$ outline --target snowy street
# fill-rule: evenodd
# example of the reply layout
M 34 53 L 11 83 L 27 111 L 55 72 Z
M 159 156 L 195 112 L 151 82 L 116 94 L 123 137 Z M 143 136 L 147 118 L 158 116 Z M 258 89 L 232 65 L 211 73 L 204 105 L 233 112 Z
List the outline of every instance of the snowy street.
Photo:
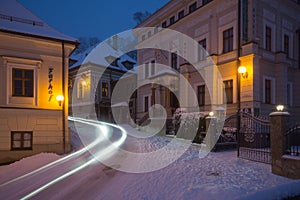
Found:
M 237 158 L 235 150 L 214 153 L 212 152 L 202 159 L 199 158 L 199 147 L 192 145 L 188 149 L 180 158 L 165 168 L 156 171 L 145 173 L 128 173 L 117 170 L 118 166 L 112 168 L 98 162 L 93 162 L 85 167 L 68 176 L 62 177 L 78 166 L 82 166 L 89 162 L 92 158 L 88 152 L 84 152 L 79 156 L 68 158 L 71 154 L 60 156 L 50 153 L 44 153 L 23 159 L 10 165 L 0 166 L 0 199 L 18 199 L 23 198 L 31 192 L 56 179 L 55 183 L 27 198 L 32 199 L 236 199 L 247 198 L 248 195 L 261 194 L 254 198 L 267 199 L 262 193 L 266 190 L 270 190 L 267 197 L 270 199 L 279 199 L 290 194 L 295 194 L 295 190 L 300 187 L 299 181 L 297 181 L 272 174 L 270 165 L 241 159 Z M 138 140 L 138 142 L 131 137 L 127 137 L 122 148 L 132 151 L 143 152 L 148 152 L 156 150 L 169 143 L 172 138 L 157 136 Z M 57 160 L 67 158 L 62 162 L 50 165 L 51 167 L 44 169 L 34 175 L 9 183 L 7 182 Z M 146 134 L 127 127 L 127 132 L 134 131 L 141 134 Z M 141 163 L 131 163 L 134 165 L 141 165 Z

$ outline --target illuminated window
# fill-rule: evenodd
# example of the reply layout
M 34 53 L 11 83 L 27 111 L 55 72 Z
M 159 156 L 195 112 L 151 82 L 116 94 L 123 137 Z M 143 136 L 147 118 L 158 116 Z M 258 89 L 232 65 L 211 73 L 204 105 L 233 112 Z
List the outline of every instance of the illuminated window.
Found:
M 33 90 L 34 78 L 33 80 L 34 74 L 34 70 L 22 69 L 17 68 L 13 68 L 12 71 L 12 95 L 14 96 L 29 97 L 33 97 Z
M 83 81 L 79 81 L 78 83 L 77 90 L 77 98 L 80 98 L 78 99 L 83 98 L 84 98 L 84 83 L 83 85 L 84 82 Z
M 102 82 L 102 97 L 107 98 L 109 97 L 109 87 L 107 82 Z
M 31 132 L 11 132 L 11 150 L 32 150 L 32 137 L 33 133 Z

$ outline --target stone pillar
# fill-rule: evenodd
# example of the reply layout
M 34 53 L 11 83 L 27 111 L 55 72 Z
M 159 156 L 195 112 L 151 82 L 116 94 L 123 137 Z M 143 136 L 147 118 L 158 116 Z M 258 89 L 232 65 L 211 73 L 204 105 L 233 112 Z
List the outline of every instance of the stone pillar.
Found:
M 215 143 L 217 131 L 216 126 L 217 128 L 217 118 L 212 116 L 213 117 L 207 117 L 206 120 L 206 135 L 204 141 L 207 147 L 207 151 L 209 151 L 213 150 L 214 147 L 216 143 Z
M 272 165 L 272 173 L 279 175 L 283 175 L 283 163 L 282 157 L 284 153 L 286 146 L 286 141 L 285 134 L 289 127 L 289 122 L 290 114 L 287 112 L 274 112 L 270 114 L 270 134 Z
M 154 85 L 152 85 L 151 92 L 152 90 L 151 101 L 151 105 L 152 107 L 155 103 L 155 97 L 156 99 L 155 95 L 155 91 L 156 89 Z

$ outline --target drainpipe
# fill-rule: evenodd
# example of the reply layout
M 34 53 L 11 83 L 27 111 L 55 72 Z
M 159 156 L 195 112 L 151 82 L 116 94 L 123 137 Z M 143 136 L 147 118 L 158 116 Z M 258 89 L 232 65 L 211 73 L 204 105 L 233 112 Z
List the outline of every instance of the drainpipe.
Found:
M 240 84 L 240 74 L 238 73 L 238 69 L 240 65 L 241 47 L 240 41 L 241 39 L 241 18 L 241 0 L 238 0 L 238 18 L 237 27 L 238 31 L 237 40 L 237 57 L 238 55 L 237 62 L 237 67 L 236 71 L 237 75 L 237 99 L 238 103 L 237 110 L 237 155 L 239 158 L 239 140 L 240 138 L 239 133 L 240 129 L 240 125 L 241 119 L 240 121 L 241 100 L 241 96 L 240 91 L 241 93 Z
M 296 32 L 298 35 L 298 67 L 300 70 L 300 29 L 297 29 Z
M 62 112 L 63 118 L 62 116 L 63 139 L 63 153 L 67 152 L 66 151 L 66 135 L 65 131 L 66 129 L 65 125 L 66 127 L 65 118 L 65 104 L 66 100 L 65 93 L 65 50 L 64 41 L 62 41 L 62 95 L 63 95 L 65 99 L 62 105 Z

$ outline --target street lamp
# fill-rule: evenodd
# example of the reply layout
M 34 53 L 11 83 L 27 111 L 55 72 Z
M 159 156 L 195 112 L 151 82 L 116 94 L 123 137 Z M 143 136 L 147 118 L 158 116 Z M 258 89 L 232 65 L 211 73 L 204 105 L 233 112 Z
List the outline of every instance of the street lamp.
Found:
M 87 86 L 87 82 L 84 80 L 81 82 L 82 86 Z
M 241 76 L 245 79 L 248 78 L 248 73 L 245 66 L 240 66 L 238 69 L 238 73 L 242 75 Z
M 64 101 L 64 96 L 63 95 L 59 95 L 57 96 L 56 97 L 57 102 L 58 100 L 59 106 L 61 106 L 63 101 Z
M 278 112 L 282 112 L 284 109 L 284 105 L 278 105 L 277 104 L 276 109 Z

